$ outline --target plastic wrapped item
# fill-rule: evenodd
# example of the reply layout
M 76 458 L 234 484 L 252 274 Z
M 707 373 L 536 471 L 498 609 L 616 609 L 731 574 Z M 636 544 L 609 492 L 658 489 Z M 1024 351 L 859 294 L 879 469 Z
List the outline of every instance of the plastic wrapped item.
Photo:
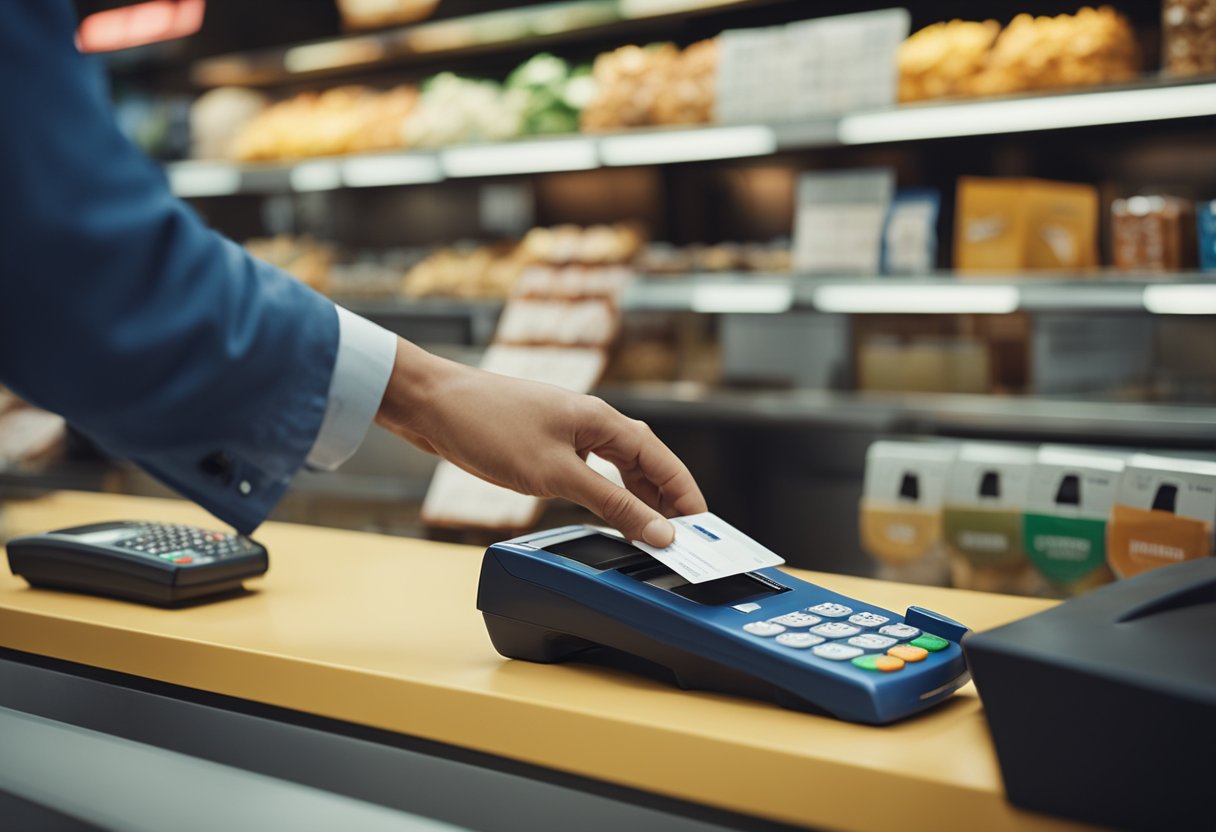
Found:
M 1195 245 L 1193 237 L 1195 228 L 1191 205 L 1188 201 L 1168 196 L 1137 196 L 1112 202 L 1112 221 L 1113 261 L 1116 268 L 1127 270 L 1176 271 L 1194 266 Z
M 940 204 L 940 194 L 934 189 L 900 189 L 896 193 L 887 217 L 883 235 L 882 270 L 884 274 L 909 274 L 926 275 L 935 268 L 937 253 L 937 222 Z
M 1216 0 L 1163 0 L 1162 10 L 1163 37 L 1163 61 L 1165 70 L 1170 76 L 1181 77 L 1216 73 Z

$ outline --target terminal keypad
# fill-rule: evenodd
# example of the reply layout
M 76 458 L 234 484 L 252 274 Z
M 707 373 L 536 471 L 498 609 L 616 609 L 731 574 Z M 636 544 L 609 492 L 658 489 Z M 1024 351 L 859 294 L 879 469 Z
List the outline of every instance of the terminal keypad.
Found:
M 203 529 L 182 524 L 149 524 L 138 529 L 134 535 L 121 541 L 116 545 L 126 549 L 181 565 L 200 564 L 248 554 L 257 551 L 257 547 L 239 535 Z
M 950 642 L 876 612 L 855 609 L 835 602 L 824 602 L 804 609 L 791 611 L 772 618 L 743 624 L 741 629 L 754 636 L 769 639 L 784 648 L 809 651 L 812 656 L 832 662 L 850 662 L 861 669 L 881 673 L 892 673 L 903 669 L 907 663 L 919 662 L 948 646 Z

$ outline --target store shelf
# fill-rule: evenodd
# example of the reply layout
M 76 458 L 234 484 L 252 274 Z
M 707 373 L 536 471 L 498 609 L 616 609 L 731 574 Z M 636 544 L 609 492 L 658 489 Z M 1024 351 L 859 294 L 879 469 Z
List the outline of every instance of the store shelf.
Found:
M 758 314 L 778 314 L 796 311 L 847 314 L 995 314 L 1022 311 L 1027 312 L 1216 315 L 1216 273 L 1189 273 L 1167 277 L 1112 275 L 1082 279 L 1004 276 L 964 279 L 947 276 L 916 278 L 880 278 L 731 274 L 641 278 L 628 285 L 621 302 L 623 311 Z M 503 301 L 483 300 L 336 297 L 336 301 L 348 309 L 408 334 L 409 330 L 435 332 L 437 327 L 454 327 L 463 335 L 439 341 L 481 345 L 489 342 L 503 306 Z
M 1174 446 L 1216 450 L 1216 407 L 1211 406 L 946 394 L 888 394 L 801 390 L 729 390 L 691 383 L 650 383 L 600 388 L 596 393 L 616 407 L 634 418 L 712 424 L 748 424 L 846 428 L 895 434 L 927 434 L 964 437 L 1002 436 L 1085 442 L 1140 443 L 1153 447 Z
M 564 0 L 419 23 L 376 32 L 352 34 L 290 46 L 223 55 L 196 61 L 189 74 L 193 83 L 201 87 L 229 85 L 266 86 L 386 68 L 450 63 L 454 59 L 503 51 L 537 51 L 591 39 L 616 38 L 623 40 L 650 37 L 694 16 L 772 5 L 786 0 Z
M 1216 116 L 1216 81 L 1209 79 L 1186 83 L 1148 82 L 1116 89 L 901 107 L 800 123 L 661 128 L 600 135 L 557 136 L 453 147 L 430 151 L 407 151 L 305 160 L 295 163 L 242 165 L 224 162 L 194 161 L 172 163 L 167 167 L 171 186 L 180 197 L 197 197 L 433 183 L 454 178 L 534 174 L 617 166 L 653 165 L 766 156 L 781 152 L 847 145 L 985 135 Z

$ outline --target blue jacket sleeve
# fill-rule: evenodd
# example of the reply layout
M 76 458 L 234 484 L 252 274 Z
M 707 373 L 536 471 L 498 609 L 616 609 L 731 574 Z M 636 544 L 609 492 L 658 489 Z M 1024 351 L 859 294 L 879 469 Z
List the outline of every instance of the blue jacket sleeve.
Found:
M 171 195 L 162 172 L 118 132 L 99 66 L 74 48 L 75 17 L 70 0 L 8 0 L 0 12 L 0 170 L 0 380 L 25 398 L 62 415 L 111 452 L 130 459 L 243 532 L 251 531 L 273 507 L 306 457 L 321 425 L 339 339 L 337 315 L 331 302 L 206 228 L 189 208 Z

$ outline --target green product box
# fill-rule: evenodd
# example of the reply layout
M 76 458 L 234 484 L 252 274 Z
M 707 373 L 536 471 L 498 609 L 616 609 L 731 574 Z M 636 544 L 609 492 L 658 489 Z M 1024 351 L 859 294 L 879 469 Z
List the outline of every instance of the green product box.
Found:
M 1024 516 L 1024 545 L 1032 561 L 1041 574 L 1054 583 L 1066 585 L 1082 581 L 1098 570 L 1105 568 L 1106 554 L 1106 520 L 1072 517 L 1063 517 L 1032 513 Z

